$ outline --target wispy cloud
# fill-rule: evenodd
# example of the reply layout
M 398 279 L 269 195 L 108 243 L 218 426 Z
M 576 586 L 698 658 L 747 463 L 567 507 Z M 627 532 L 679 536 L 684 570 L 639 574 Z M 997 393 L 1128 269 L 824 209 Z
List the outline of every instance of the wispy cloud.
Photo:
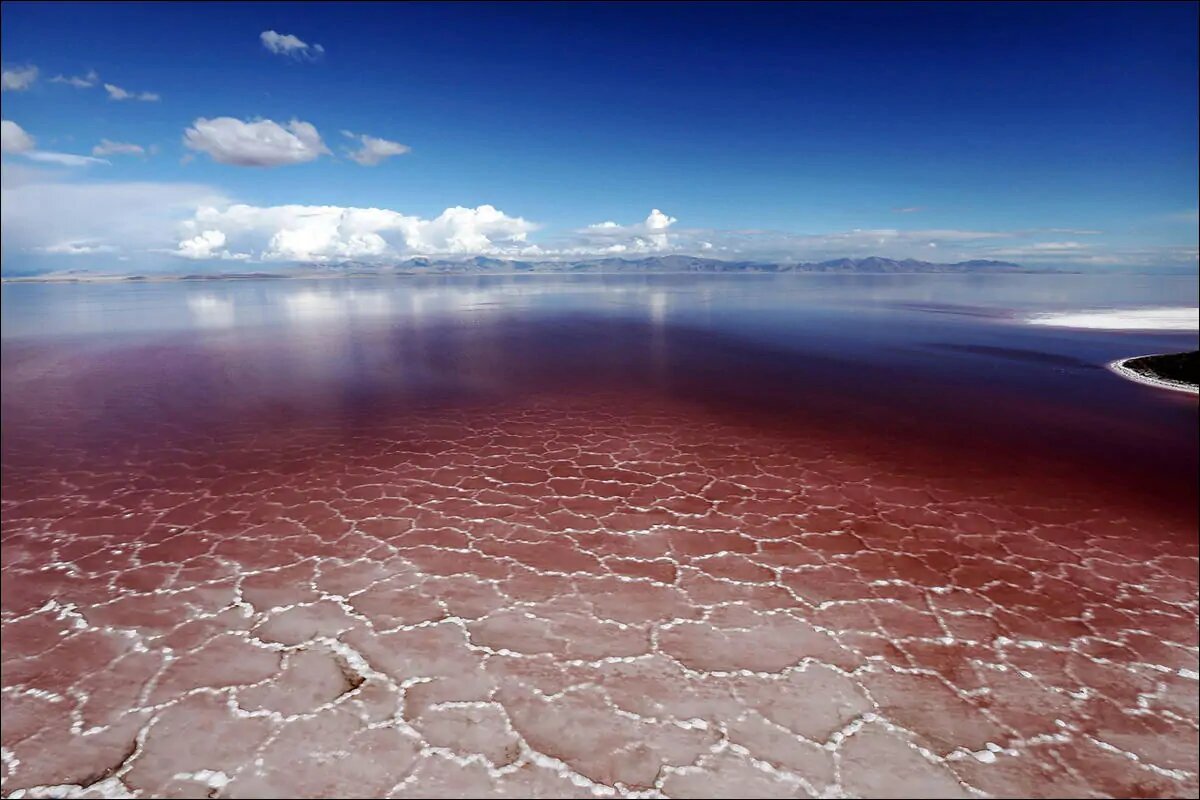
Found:
M 651 253 L 676 253 L 724 258 L 783 262 L 877 255 L 898 258 L 928 258 L 937 250 L 940 260 L 958 257 L 969 249 L 987 242 L 1003 240 L 1011 235 L 1001 231 L 978 231 L 951 229 L 862 229 L 814 234 L 804 234 L 758 229 L 724 229 L 682 228 L 675 225 L 676 220 L 656 210 L 643 224 L 621 225 L 610 221 L 576 230 L 571 234 L 546 243 L 544 253 L 569 256 L 586 256 L 590 254 L 631 255 Z M 964 255 L 962 260 L 976 256 Z
M 993 256 L 1012 258 L 1060 258 L 1064 256 L 1071 257 L 1082 254 L 1090 253 L 1093 249 L 1092 245 L 1070 241 L 1062 242 L 1036 242 L 1015 246 L 1009 246 L 996 248 L 990 251 Z
M 101 158 L 51 151 L 32 150 L 20 154 L 26 158 L 38 162 L 55 164 L 61 166 L 78 167 L 96 164 L 111 164 L 106 160 Z
M 113 155 L 127 155 L 144 156 L 146 152 L 145 148 L 137 144 L 117 142 L 106 139 L 102 139 L 100 143 L 93 147 L 92 151 L 92 155 L 98 157 Z
M 23 91 L 29 89 L 37 79 L 39 72 L 38 67 L 31 65 L 0 70 L 0 91 Z
M 161 99 L 160 95 L 156 93 L 147 91 L 137 92 L 131 92 L 119 86 L 109 83 L 105 83 L 104 88 L 111 100 L 123 101 L 126 100 L 133 100 L 149 102 L 156 102 Z
M 293 34 L 282 34 L 272 30 L 265 30 L 260 35 L 260 40 L 265 49 L 272 53 L 300 60 L 315 61 L 324 54 L 324 47 L 319 44 L 309 44 Z
M 10 165 L 3 170 L 4 182 L 0 196 L 0 240 L 6 261 L 15 253 L 86 255 L 86 248 L 93 252 L 150 253 L 156 248 L 174 248 L 179 239 L 178 226 L 202 207 L 229 203 L 218 190 L 206 186 L 186 183 L 132 182 L 87 182 L 39 168 Z
M 10 120 L 1 120 L 0 125 L 0 153 L 17 155 L 33 161 L 73 167 L 94 164 L 108 164 L 104 159 L 65 153 L 40 150 L 36 149 L 36 140 L 18 124 Z
M 362 134 L 357 134 L 343 129 L 342 135 L 360 143 L 356 149 L 346 149 L 345 152 L 348 157 L 363 166 L 376 166 L 384 160 L 391 157 L 406 154 L 412 150 L 409 146 L 397 142 Z
M 892 213 L 901 213 L 905 214 L 912 213 L 916 213 L 925 210 L 923 206 L 909 206 L 905 207 L 896 207 L 892 208 Z
M 68 241 L 40 247 L 33 248 L 34 252 L 50 255 L 89 255 L 116 252 L 117 248 L 112 245 L 96 243 L 95 241 Z
M 94 69 L 82 76 L 70 76 L 58 75 L 50 79 L 50 82 L 66 84 L 78 89 L 89 88 L 96 86 L 100 79 L 98 74 Z

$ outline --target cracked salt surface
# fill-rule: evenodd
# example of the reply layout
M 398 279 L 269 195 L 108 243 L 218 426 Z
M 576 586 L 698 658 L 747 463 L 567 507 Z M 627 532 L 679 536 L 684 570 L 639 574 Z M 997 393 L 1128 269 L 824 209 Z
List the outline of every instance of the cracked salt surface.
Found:
M 732 792 L 744 785 L 762 794 L 871 795 L 889 788 L 915 794 L 981 796 L 1038 787 L 1047 794 L 1187 794 L 1194 791 L 1195 687 L 1195 555 L 1179 556 L 1179 546 L 1131 538 L 1132 521 L 1115 526 L 1071 512 L 1072 523 L 1037 521 L 1047 510 L 1010 504 L 982 532 L 977 500 L 929 502 L 918 525 L 888 523 L 906 507 L 885 498 L 916 486 L 896 480 L 868 504 L 846 498 L 817 530 L 794 503 L 814 486 L 838 486 L 836 458 L 816 448 L 799 456 L 770 441 L 729 435 L 711 421 L 670 419 L 649 409 L 623 419 L 590 408 L 541 406 L 518 412 L 459 412 L 427 418 L 439 437 L 365 440 L 343 473 L 256 470 L 254 491 L 209 493 L 204 465 L 179 463 L 164 474 L 142 473 L 97 504 L 79 483 L 59 516 L 44 515 L 46 479 L 6 479 L 5 793 L 10 796 L 186 795 L 190 784 L 218 796 L 275 793 L 396 796 L 449 792 L 672 796 Z M 567 489 L 504 482 L 512 468 L 581 474 Z M 621 530 L 624 515 L 687 504 L 651 528 Z M 306 454 L 337 445 L 338 436 L 314 430 L 299 447 Z M 540 453 L 513 434 L 536 419 Z M 111 529 L 132 506 L 142 534 Z M 620 477 L 620 489 L 600 489 L 587 472 Z M 579 452 L 607 455 L 593 468 L 571 466 Z M 671 573 L 641 577 L 637 565 L 663 562 Z M 697 452 L 725 452 L 701 473 Z M 446 425 L 465 432 L 463 445 L 441 437 Z
M 966 460 L 943 466 L 858 447 L 817 426 L 780 432 L 692 403 L 630 393 L 551 393 L 490 404 L 392 409 L 378 418 L 306 416 L 272 408 L 279 423 L 230 415 L 221 427 L 189 428 L 161 405 L 183 385 L 171 353 L 123 363 L 105 398 L 128 412 L 120 429 L 89 440 L 95 388 L 81 377 L 33 393 L 27 407 L 6 383 L 3 488 L 3 795 L 10 797 L 302 796 L 306 797 L 1193 796 L 1197 794 L 1197 546 L 1194 529 L 1167 514 Z

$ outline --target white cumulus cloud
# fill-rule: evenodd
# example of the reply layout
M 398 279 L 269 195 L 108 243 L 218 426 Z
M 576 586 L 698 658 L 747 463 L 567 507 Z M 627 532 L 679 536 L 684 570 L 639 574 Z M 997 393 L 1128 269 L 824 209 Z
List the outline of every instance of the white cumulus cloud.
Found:
M 324 54 L 324 48 L 319 44 L 309 44 L 292 34 L 281 34 L 273 30 L 267 30 L 260 33 L 260 41 L 269 52 L 298 59 L 314 60 Z
M 492 206 L 448 208 L 435 218 L 428 219 L 387 209 L 328 206 L 292 205 L 265 207 L 237 204 L 224 207 L 203 207 L 181 227 L 182 235 L 174 253 L 187 258 L 241 258 L 266 261 L 301 262 L 333 262 L 349 260 L 381 261 L 416 255 L 522 254 L 530 249 L 525 237 L 537 226 L 523 218 L 510 216 Z
M 98 73 L 94 69 L 82 76 L 71 76 L 57 75 L 49 80 L 53 83 L 63 83 L 79 89 L 94 87 L 100 80 Z
M 363 134 L 356 134 L 344 130 L 341 134 L 360 143 L 357 149 L 347 149 L 346 153 L 348 157 L 363 166 L 375 166 L 389 157 L 406 154 L 412 150 L 409 146 L 396 142 Z
M 671 250 L 679 241 L 678 237 L 667 231 L 678 220 L 656 208 L 641 222 L 625 226 L 612 221 L 596 223 L 576 232 L 574 245 L 564 249 L 564 254 L 577 255 L 595 254 L 624 255 L 649 254 Z
M 648 230 L 665 230 L 678 220 L 662 212 L 658 209 L 652 209 L 644 223 Z
M 7 153 L 22 153 L 33 150 L 36 144 L 35 139 L 16 123 L 10 120 L 1 120 L 0 125 L 0 152 Z
M 226 242 L 226 235 L 218 230 L 206 230 L 191 238 L 180 241 L 178 248 L 178 256 L 194 259 L 209 259 L 219 257 L 218 248 L 223 248 Z
M 100 157 L 112 155 L 134 155 L 141 156 L 145 155 L 145 149 L 140 145 L 129 143 L 116 142 L 106 139 L 101 139 L 100 143 L 93 147 L 92 154 L 94 156 Z
M 35 66 L 30 65 L 25 67 L 5 69 L 0 72 L 0 91 L 23 91 L 28 89 L 36 80 L 40 70 Z
M 156 102 L 161 99 L 159 94 L 152 92 L 145 91 L 141 92 L 131 92 L 119 86 L 109 83 L 105 83 L 104 88 L 110 99 L 119 101 L 128 100 L 134 100 L 150 102 Z
M 184 134 L 184 144 L 190 149 L 208 154 L 215 162 L 239 166 L 270 167 L 308 162 L 330 152 L 322 140 L 316 128 L 311 123 L 294 120 L 284 125 L 268 120 L 246 122 L 230 117 L 220 117 L 215 119 L 197 118 Z

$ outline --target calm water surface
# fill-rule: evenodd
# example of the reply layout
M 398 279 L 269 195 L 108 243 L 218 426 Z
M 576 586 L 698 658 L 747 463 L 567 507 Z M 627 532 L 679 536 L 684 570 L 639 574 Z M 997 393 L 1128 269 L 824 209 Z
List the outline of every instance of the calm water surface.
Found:
M 6 430 L 64 393 L 89 393 L 95 400 L 85 431 L 107 447 L 131 414 L 150 414 L 215 431 L 235 420 L 282 424 L 293 418 L 339 419 L 360 428 L 414 406 L 505 402 L 538 394 L 602 391 L 654 392 L 664 404 L 683 403 L 800 432 L 853 437 L 860 447 L 892 445 L 913 457 L 991 462 L 999 469 L 1070 475 L 1097 491 L 1130 493 L 1134 502 L 1156 504 L 1194 520 L 1198 422 L 1194 399 L 1123 382 L 1102 367 L 1113 358 L 1198 347 L 1195 332 L 1139 333 L 1053 329 L 1020 324 L 1024 314 L 1061 309 L 1194 305 L 1196 277 L 1040 275 L 992 276 L 524 276 L 84 284 L 3 286 L 4 401 Z M 6 436 L 6 455 L 18 454 Z
M 6 792 L 57 793 L 112 775 L 148 797 L 212 795 L 218 774 L 229 796 L 590 796 L 579 775 L 621 795 L 661 786 L 664 796 L 755 794 L 769 796 L 1000 796 L 1196 797 L 1197 399 L 1128 382 L 1103 368 L 1116 357 L 1197 347 L 1196 334 L 1051 329 L 1023 324 L 1024 314 L 1055 309 L 1195 305 L 1196 279 L 941 275 L 937 276 L 571 276 L 37 285 L 3 287 L 2 451 L 4 696 Z

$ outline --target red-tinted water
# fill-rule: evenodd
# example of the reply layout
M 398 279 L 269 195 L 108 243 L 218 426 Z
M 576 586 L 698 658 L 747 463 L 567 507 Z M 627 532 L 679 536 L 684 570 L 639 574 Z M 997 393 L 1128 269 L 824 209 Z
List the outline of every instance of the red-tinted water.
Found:
M 566 796 L 650 790 L 669 796 L 967 796 L 1194 796 L 1197 790 L 1197 404 L 1117 380 L 1091 354 L 1117 341 L 953 322 L 914 329 L 904 314 L 865 319 L 870 331 L 846 336 L 853 315 L 771 327 L 583 311 L 535 313 L 507 307 L 423 317 L 333 315 L 304 326 L 241 326 L 96 338 L 11 337 L 3 350 L 3 527 L 4 793 L 57 785 L 92 786 L 96 794 L 255 796 Z

